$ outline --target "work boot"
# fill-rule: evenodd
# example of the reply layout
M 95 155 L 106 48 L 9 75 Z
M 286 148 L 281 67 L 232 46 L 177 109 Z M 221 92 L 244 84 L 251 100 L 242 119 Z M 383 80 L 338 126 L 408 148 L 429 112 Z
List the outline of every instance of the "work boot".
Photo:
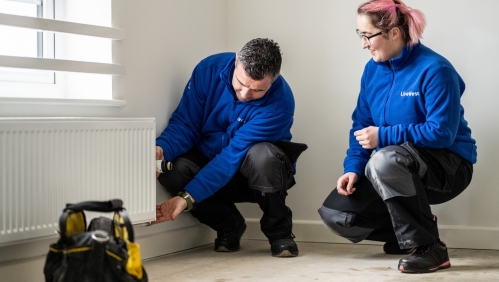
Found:
M 235 224 L 234 226 L 226 228 L 220 231 L 217 231 L 217 237 L 215 240 L 215 245 L 214 250 L 217 252 L 232 252 L 240 250 L 240 240 L 242 236 L 246 229 L 246 225 L 244 221 L 242 224 Z
M 383 247 L 383 251 L 387 254 L 395 254 L 393 255 L 402 254 L 409 254 L 413 252 L 416 248 L 415 247 L 406 249 L 401 249 L 397 241 L 388 241 L 390 242 L 386 242 Z
M 282 239 L 278 239 L 271 242 L 271 248 L 272 256 L 279 257 L 296 257 L 299 253 L 297 245 L 293 240 L 294 236 L 292 236 L 292 235 Z
M 425 273 L 437 271 L 439 269 L 443 269 L 451 267 L 446 245 L 440 241 L 429 245 L 418 247 L 416 249 L 412 254 L 400 260 L 398 267 L 401 272 L 408 273 Z
M 401 249 L 397 241 L 389 241 L 385 243 L 383 247 L 383 251 L 387 254 L 395 254 L 393 255 L 402 254 L 411 254 L 417 248 L 413 247 L 414 248 Z M 433 220 L 436 224 L 438 219 L 436 215 L 433 215 Z

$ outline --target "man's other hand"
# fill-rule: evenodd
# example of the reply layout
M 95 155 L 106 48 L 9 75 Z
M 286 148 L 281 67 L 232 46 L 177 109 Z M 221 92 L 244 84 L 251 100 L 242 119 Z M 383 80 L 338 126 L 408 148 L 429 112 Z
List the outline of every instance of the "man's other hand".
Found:
M 161 204 L 156 206 L 156 220 L 150 223 L 151 225 L 167 221 L 174 220 L 181 212 L 187 208 L 187 204 L 186 200 L 179 196 L 176 196 Z

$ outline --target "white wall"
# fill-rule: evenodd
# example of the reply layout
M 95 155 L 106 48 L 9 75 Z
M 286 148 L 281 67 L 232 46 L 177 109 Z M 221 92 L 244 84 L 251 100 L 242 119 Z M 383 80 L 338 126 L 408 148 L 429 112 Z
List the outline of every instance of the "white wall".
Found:
M 363 1 L 355 0 L 181 0 L 115 0 L 113 4 L 114 26 L 127 29 L 127 41 L 115 44 L 116 61 L 127 66 L 127 75 L 114 80 L 115 96 L 128 100 L 128 105 L 123 108 L 0 105 L 0 116 L 77 116 L 156 117 L 158 134 L 165 127 L 169 116 L 177 104 L 191 71 L 198 61 L 209 54 L 225 51 L 238 51 L 248 40 L 258 37 L 272 38 L 281 44 L 284 59 L 282 73 L 294 90 L 296 102 L 295 123 L 292 130 L 295 141 L 308 143 L 309 148 L 300 159 L 298 165 L 297 185 L 289 192 L 288 203 L 294 212 L 295 234 L 298 241 L 344 242 L 323 227 L 317 212 L 324 199 L 335 186 L 336 179 L 342 174 L 342 163 L 348 144 L 348 133 L 351 123 L 350 116 L 356 102 L 362 70 L 369 57 L 368 52 L 360 48 L 360 41 L 355 33 L 356 7 Z M 499 42 L 497 12 L 499 2 L 492 0 L 482 0 L 479 5 L 469 0 L 406 0 L 408 5 L 421 9 L 427 15 L 428 27 L 421 42 L 450 59 L 468 85 L 462 101 L 466 110 L 465 114 L 478 144 L 478 161 L 472 183 L 463 194 L 451 202 L 434 207 L 433 211 L 438 215 L 442 238 L 453 247 L 499 248 L 496 238 L 499 234 L 499 223 L 495 217 L 499 212 L 499 207 L 495 203 L 499 197 L 499 190 L 495 186 L 499 179 L 495 164 L 499 154 L 495 148 L 495 121 L 499 119 L 499 112 L 495 108 L 499 101 L 496 91 L 499 87 L 499 53 L 494 50 Z M 177 221 L 147 228 L 137 226 L 143 259 L 211 242 L 214 233 L 202 227 L 186 213 Z M 42 281 L 43 255 L 34 258 L 0 263 L 0 277 L 6 281 Z M 258 225 L 260 214 L 257 205 L 241 204 L 240 206 L 250 225 L 245 238 L 263 238 Z M 43 241 L 24 246 L 0 247 L 0 257 L 34 250 L 42 254 L 48 250 L 48 241 Z M 158 186 L 158 203 L 167 198 L 166 193 Z
M 283 66 L 282 73 L 294 91 L 296 102 L 295 123 L 292 130 L 295 141 L 308 143 L 309 148 L 298 161 L 297 185 L 289 191 L 288 203 L 293 211 L 295 239 L 306 241 L 344 242 L 324 228 L 317 211 L 325 198 L 335 186 L 336 181 L 343 171 L 342 164 L 348 144 L 348 132 L 351 126 L 351 114 L 355 106 L 363 67 L 370 57 L 367 51 L 361 49 L 361 43 L 356 34 L 356 10 L 361 0 L 335 1 L 327 0 L 292 1 L 286 0 L 241 0 L 229 2 L 229 49 L 237 48 L 249 38 L 257 37 L 269 37 L 280 43 L 283 54 Z M 472 183 L 464 193 L 450 202 L 433 207 L 433 212 L 438 215 L 442 239 L 452 247 L 466 247 L 499 249 L 499 243 L 495 239 L 499 234 L 498 208 L 499 190 L 496 186 L 499 180 L 496 163 L 499 158 L 494 139 L 498 135 L 494 130 L 499 113 L 495 106 L 499 104 L 497 92 L 499 88 L 499 54 L 496 50 L 499 40 L 497 11 L 499 7 L 499 2 L 492 0 L 475 1 L 463 0 L 406 0 L 406 4 L 425 13 L 428 25 L 422 43 L 449 59 L 468 85 L 462 100 L 465 110 L 465 117 L 468 121 L 478 145 L 478 158 Z M 260 212 L 250 204 L 242 204 L 242 210 L 254 227 L 246 234 L 246 238 L 264 238 L 257 228 Z
M 227 44 L 227 0 L 212 0 L 208 1 L 194 0 L 113 0 L 113 26 L 126 29 L 127 39 L 122 42 L 114 42 L 115 63 L 126 64 L 126 76 L 115 78 L 113 82 L 114 94 L 116 98 L 128 100 L 125 108 L 102 107 L 19 105 L 0 105 L 0 115 L 5 117 L 22 116 L 34 117 L 41 116 L 74 116 L 85 117 L 90 116 L 113 117 L 156 117 L 158 135 L 163 130 L 171 113 L 177 105 L 185 85 L 195 65 L 203 58 L 214 53 L 228 51 Z M 139 226 L 135 227 L 141 249 L 142 258 L 149 258 L 213 242 L 214 232 L 207 229 L 186 213 L 181 215 L 177 221 L 150 227 Z M 49 244 L 56 241 L 55 237 L 48 240 L 44 240 L 0 248 L 0 261 L 9 260 L 0 264 L 0 281 L 43 281 L 43 272 L 44 256 L 48 251 Z M 166 200 L 167 194 L 158 183 L 158 203 Z M 34 255 L 31 259 L 17 259 Z

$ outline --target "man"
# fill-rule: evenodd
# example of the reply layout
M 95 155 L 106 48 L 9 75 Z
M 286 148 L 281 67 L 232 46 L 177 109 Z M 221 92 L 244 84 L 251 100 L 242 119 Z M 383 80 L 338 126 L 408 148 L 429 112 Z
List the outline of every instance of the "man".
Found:
M 157 139 L 156 159 L 171 162 L 171 168 L 158 175 L 159 181 L 173 197 L 157 207 L 157 219 L 152 224 L 174 219 L 181 211 L 187 210 L 202 223 L 217 231 L 214 250 L 219 252 L 236 251 L 240 249 L 240 239 L 246 228 L 245 220 L 234 203 L 243 202 L 258 203 L 263 212 L 260 228 L 270 242 L 272 255 L 280 257 L 298 256 L 298 249 L 292 233 L 292 211 L 284 204 L 288 189 L 294 184 L 294 162 L 307 145 L 290 143 L 294 109 L 294 98 L 289 86 L 280 74 L 281 54 L 279 45 L 268 39 L 254 39 L 247 43 L 239 53 L 222 53 L 207 57 L 196 66 L 186 87 L 178 108 L 174 111 L 167 127 Z

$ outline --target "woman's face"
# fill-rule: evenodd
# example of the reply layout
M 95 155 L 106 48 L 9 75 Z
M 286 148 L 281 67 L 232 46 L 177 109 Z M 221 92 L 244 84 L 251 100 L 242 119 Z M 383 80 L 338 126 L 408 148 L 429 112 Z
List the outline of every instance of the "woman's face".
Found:
M 393 37 L 393 32 L 389 31 L 390 32 L 377 35 L 382 31 L 372 25 L 368 16 L 364 15 L 358 15 L 357 20 L 357 32 L 363 36 L 361 42 L 363 49 L 368 49 L 372 57 L 375 62 L 384 62 L 396 57 L 400 54 L 401 50 L 396 43 L 396 38 Z M 372 37 L 368 40 L 368 36 L 376 35 Z

